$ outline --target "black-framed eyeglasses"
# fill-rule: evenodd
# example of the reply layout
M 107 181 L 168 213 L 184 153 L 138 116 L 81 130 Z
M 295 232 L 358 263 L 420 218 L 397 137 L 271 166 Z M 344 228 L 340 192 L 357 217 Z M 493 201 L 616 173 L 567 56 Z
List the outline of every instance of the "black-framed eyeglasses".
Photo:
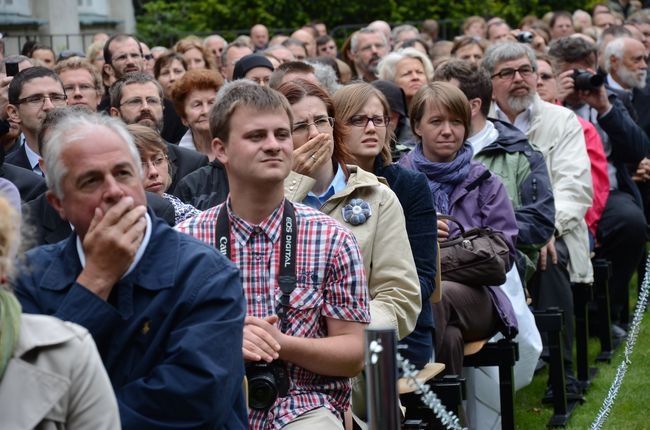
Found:
M 357 127 L 366 127 L 371 121 L 375 127 L 386 127 L 390 122 L 390 116 L 375 116 L 371 117 L 362 115 L 354 115 L 348 120 L 348 124 Z
M 526 78 L 531 76 L 536 71 L 533 67 L 529 65 L 525 65 L 516 69 L 508 68 L 504 69 L 499 72 L 492 75 L 491 78 L 499 77 L 500 79 L 509 80 L 514 79 L 515 74 L 519 73 L 522 78 Z
M 64 94 L 53 93 L 49 94 L 37 94 L 25 97 L 17 100 L 16 105 L 25 104 L 29 105 L 33 107 L 42 107 L 44 104 L 46 99 L 49 99 L 52 104 L 56 106 L 61 106 L 66 104 L 67 96 Z
M 294 123 L 292 131 L 293 134 L 303 134 L 307 133 L 312 125 L 316 127 L 319 132 L 325 132 L 329 130 L 329 128 L 333 127 L 334 121 L 333 117 L 322 117 L 316 119 L 312 122 L 302 122 Z
M 143 107 L 145 103 L 151 107 L 159 107 L 162 105 L 162 101 L 159 97 L 149 97 L 144 98 L 140 97 L 135 97 L 128 99 L 120 104 L 120 108 L 125 105 L 129 107 L 134 109 Z

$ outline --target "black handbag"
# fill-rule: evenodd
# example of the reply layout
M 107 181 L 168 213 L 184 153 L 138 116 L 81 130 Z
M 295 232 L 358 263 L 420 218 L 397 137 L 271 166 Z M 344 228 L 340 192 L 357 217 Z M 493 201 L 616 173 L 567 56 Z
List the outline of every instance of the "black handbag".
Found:
M 503 284 L 506 280 L 506 272 L 510 264 L 509 249 L 503 234 L 495 231 L 488 227 L 474 228 L 468 230 L 456 219 L 448 215 L 438 215 L 438 219 L 446 219 L 458 225 L 460 232 L 459 236 L 451 237 L 447 240 L 439 242 L 440 248 L 441 276 L 443 281 L 453 281 L 474 287 L 485 286 L 497 286 Z

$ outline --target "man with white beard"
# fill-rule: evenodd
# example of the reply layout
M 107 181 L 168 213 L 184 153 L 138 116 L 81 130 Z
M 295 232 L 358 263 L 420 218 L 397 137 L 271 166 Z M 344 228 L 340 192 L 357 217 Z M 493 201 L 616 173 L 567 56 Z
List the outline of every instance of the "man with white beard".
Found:
M 593 273 L 590 260 L 587 227 L 583 217 L 592 203 L 592 182 L 583 131 L 574 113 L 568 109 L 541 100 L 536 91 L 537 77 L 537 64 L 534 51 L 526 44 L 514 42 L 506 42 L 492 45 L 485 53 L 482 64 L 492 78 L 493 100 L 489 116 L 512 124 L 524 133 L 535 148 L 542 152 L 548 168 L 555 199 L 555 232 L 548 244 L 541 249 L 537 272 L 529 285 L 535 309 L 544 309 L 554 306 L 564 310 L 563 350 L 573 351 L 573 301 L 571 283 L 589 283 L 593 281 Z M 568 397 L 581 398 L 582 390 L 572 374 L 570 353 L 565 355 L 565 370 Z
M 628 37 L 621 37 L 615 39 L 609 43 L 605 49 L 605 69 L 608 73 L 607 78 L 607 85 L 614 90 L 630 92 L 635 88 L 642 89 L 646 86 L 647 65 L 645 59 L 647 55 L 644 44 L 635 39 Z

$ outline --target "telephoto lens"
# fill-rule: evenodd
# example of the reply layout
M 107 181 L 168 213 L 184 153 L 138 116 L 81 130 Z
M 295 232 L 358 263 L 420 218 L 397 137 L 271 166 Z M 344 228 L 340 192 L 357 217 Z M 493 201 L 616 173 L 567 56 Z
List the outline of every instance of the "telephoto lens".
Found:
M 586 70 L 580 69 L 574 69 L 573 75 L 574 83 L 574 88 L 577 90 L 591 90 L 600 88 L 604 83 L 604 76 L 599 74 L 594 74 Z

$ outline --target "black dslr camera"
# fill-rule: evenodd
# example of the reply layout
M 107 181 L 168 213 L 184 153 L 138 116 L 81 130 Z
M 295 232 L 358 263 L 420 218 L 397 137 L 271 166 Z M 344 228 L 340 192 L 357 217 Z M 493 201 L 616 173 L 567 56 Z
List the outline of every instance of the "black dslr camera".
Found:
M 252 409 L 267 410 L 273 405 L 278 397 L 283 397 L 287 396 L 289 389 L 289 378 L 285 363 L 279 360 L 268 363 L 263 361 L 246 364 L 246 374 L 248 382 L 248 401 L 249 405 Z
M 603 75 L 598 74 L 594 74 L 582 69 L 575 69 L 572 76 L 574 80 L 574 88 L 577 90 L 592 90 L 600 88 L 604 84 L 604 79 Z

